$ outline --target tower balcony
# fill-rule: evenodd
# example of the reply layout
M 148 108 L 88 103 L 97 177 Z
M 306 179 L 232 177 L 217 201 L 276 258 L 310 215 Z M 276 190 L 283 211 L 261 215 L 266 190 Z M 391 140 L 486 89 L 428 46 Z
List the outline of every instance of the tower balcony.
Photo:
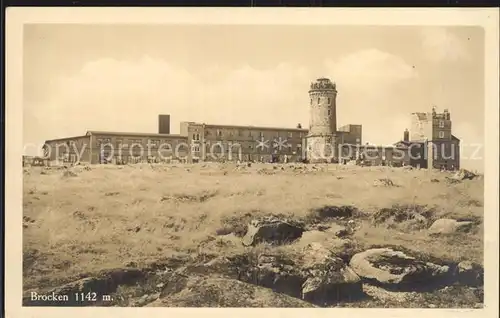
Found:
M 310 91 L 308 92 L 314 91 L 318 91 L 331 90 L 336 91 L 336 83 L 332 82 L 330 79 L 326 78 L 318 78 L 315 82 L 311 82 L 310 87 Z

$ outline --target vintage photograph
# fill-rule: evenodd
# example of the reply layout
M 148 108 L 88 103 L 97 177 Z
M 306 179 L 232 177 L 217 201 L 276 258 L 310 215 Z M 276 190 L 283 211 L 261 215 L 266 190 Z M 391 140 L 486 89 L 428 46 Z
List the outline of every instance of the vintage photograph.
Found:
M 22 306 L 192 307 L 415 308 L 484 308 L 485 111 L 485 30 L 477 26 L 451 26 L 152 24 L 57 24 L 36 23 L 23 25 L 23 83 Z

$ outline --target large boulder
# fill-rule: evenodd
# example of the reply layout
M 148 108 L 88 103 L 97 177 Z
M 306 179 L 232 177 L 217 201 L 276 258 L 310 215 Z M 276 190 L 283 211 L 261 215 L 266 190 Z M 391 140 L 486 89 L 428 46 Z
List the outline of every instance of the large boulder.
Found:
M 301 237 L 305 227 L 301 224 L 288 220 L 281 220 L 275 217 L 267 217 L 260 219 L 255 219 L 249 224 L 247 232 L 243 239 L 242 243 L 246 246 L 252 246 L 263 242 L 276 245 L 289 243 Z
M 470 231 L 474 224 L 473 222 L 469 221 L 459 221 L 452 219 L 438 219 L 430 226 L 428 230 L 430 235 L 451 234 L 458 232 L 465 232 Z
M 443 266 L 428 262 L 423 262 L 400 251 L 396 251 L 390 248 L 375 248 L 354 255 L 350 261 L 350 266 L 354 272 L 364 279 L 387 287 L 399 289 L 410 289 L 428 287 L 433 283 L 437 283 L 442 278 L 447 277 L 450 272 L 450 268 L 444 264 Z
M 190 277 L 186 284 L 185 288 L 179 292 L 167 296 L 148 304 L 147 307 L 256 307 L 285 307 L 298 308 L 315 307 L 314 305 L 293 297 L 279 293 L 275 293 L 269 289 L 232 279 L 218 278 Z
M 313 303 L 325 305 L 332 301 L 349 298 L 355 298 L 362 294 L 362 286 L 360 277 L 348 266 L 344 262 L 341 258 L 337 257 L 328 249 L 319 243 L 311 243 L 304 251 L 301 271 L 306 279 L 302 286 L 302 299 L 309 301 Z

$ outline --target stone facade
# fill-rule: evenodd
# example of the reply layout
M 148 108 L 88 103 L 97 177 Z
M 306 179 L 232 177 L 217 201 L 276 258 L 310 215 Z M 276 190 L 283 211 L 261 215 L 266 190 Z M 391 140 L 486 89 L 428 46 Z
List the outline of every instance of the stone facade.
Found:
M 297 128 L 282 128 L 247 126 L 204 124 L 206 123 L 183 122 L 181 125 L 181 135 L 185 135 L 188 141 L 192 146 L 192 154 L 191 158 L 193 162 L 202 161 L 251 161 L 258 162 L 285 161 L 292 162 L 301 161 L 304 156 L 304 151 L 303 140 L 307 133 L 307 129 Z
M 442 113 L 438 113 L 433 106 L 432 112 L 424 113 L 420 112 L 412 114 L 410 140 L 412 142 L 424 142 L 426 150 L 426 166 L 437 169 L 455 170 L 460 168 L 460 140 L 452 134 L 452 122 L 450 113 L 446 108 Z
M 315 82 L 311 83 L 309 92 L 310 102 L 310 122 L 309 131 L 307 135 L 307 158 L 309 162 L 332 162 L 336 157 L 337 139 L 336 130 L 337 132 L 336 115 L 336 98 L 337 94 L 336 85 L 326 78 L 318 78 Z

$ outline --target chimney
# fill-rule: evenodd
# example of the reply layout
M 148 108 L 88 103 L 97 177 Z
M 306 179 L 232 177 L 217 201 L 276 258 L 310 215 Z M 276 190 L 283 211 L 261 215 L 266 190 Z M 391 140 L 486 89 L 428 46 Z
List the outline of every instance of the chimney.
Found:
M 445 117 L 446 120 L 450 120 L 450 114 L 448 110 L 449 109 L 444 109 L 444 113 Z
M 159 120 L 158 133 L 161 134 L 170 134 L 170 115 L 159 115 Z
M 409 140 L 409 133 L 408 129 L 405 129 L 404 134 L 403 141 L 408 142 Z

